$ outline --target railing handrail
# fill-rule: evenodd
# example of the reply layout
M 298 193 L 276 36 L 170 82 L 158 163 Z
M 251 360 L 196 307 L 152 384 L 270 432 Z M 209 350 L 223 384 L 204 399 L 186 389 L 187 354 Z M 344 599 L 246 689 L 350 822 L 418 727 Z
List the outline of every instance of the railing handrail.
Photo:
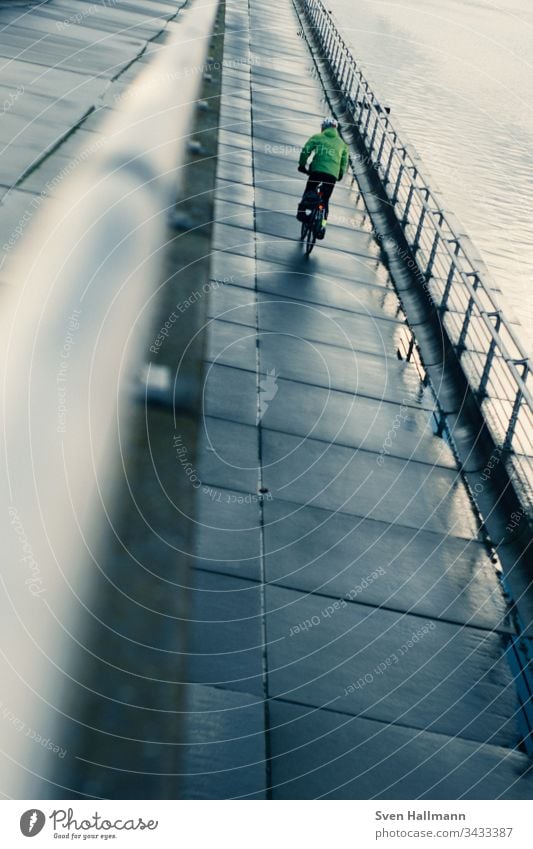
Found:
M 7 268 L 16 285 L 10 298 L 2 298 L 3 436 L 0 512 L 3 520 L 2 553 L 3 566 L 0 578 L 0 669 L 4 704 L 18 722 L 60 745 L 63 741 L 57 724 L 65 704 L 61 694 L 75 649 L 76 611 L 91 598 L 91 573 L 98 568 L 99 540 L 108 530 L 105 503 L 122 471 L 121 460 L 135 403 L 130 380 L 140 377 L 148 345 L 152 305 L 159 283 L 168 234 L 167 213 L 174 205 L 215 18 L 219 2 L 193 4 L 180 13 L 175 33 L 132 85 L 132 97 L 100 128 L 103 140 L 95 154 L 80 167 L 75 179 L 65 178 L 55 199 L 48 199 Z M 15 798 L 40 798 L 42 793 L 58 794 L 47 787 L 53 755 L 44 747 L 30 743 L 5 720 L 0 725 L 2 790 Z
M 476 268 L 475 264 L 461 241 L 461 237 L 453 236 L 453 241 L 457 240 L 463 257 L 470 267 L 470 271 L 462 273 L 475 274 L 479 279 L 484 292 L 496 310 L 501 310 L 501 305 L 496 301 L 490 288 L 484 285 L 483 276 Z M 423 192 L 427 192 L 427 196 L 421 199 L 421 204 L 430 212 L 442 215 L 443 220 L 448 224 L 450 234 L 454 234 L 453 228 L 448 221 L 446 212 L 438 206 L 431 207 L 428 202 L 428 196 L 437 200 L 436 196 L 428 186 L 417 186 L 416 176 L 413 180 L 414 189 L 421 197 Z M 503 317 L 502 321 L 506 324 L 506 329 L 520 354 L 520 359 L 528 359 L 526 352 L 511 326 Z M 453 254 L 450 248 L 450 240 L 444 237 L 442 230 L 442 225 L 435 224 L 434 229 L 441 235 L 444 248 L 456 262 L 460 258 L 460 254 Z M 465 283 L 472 291 L 472 296 L 479 307 L 480 315 L 487 312 L 482 306 L 477 294 L 466 279 Z M 511 356 L 507 351 L 502 340 L 501 346 L 506 358 L 512 360 Z M 421 177 L 420 168 L 413 163 L 413 167 L 417 167 L 417 177 Z M 528 392 L 530 403 L 533 403 L 533 396 Z M 377 118 L 381 120 L 378 110 L 376 110 Z M 492 326 L 488 324 L 489 330 L 493 330 Z
M 392 125 L 389 114 L 377 97 L 336 24 L 333 16 L 321 0 L 302 0 L 305 11 L 347 107 L 359 131 L 370 162 L 379 175 L 387 197 L 394 209 L 429 296 L 440 314 L 451 341 L 459 357 L 470 355 L 468 379 L 494 440 L 512 463 L 512 475 L 520 481 L 521 493 L 532 510 L 533 498 L 530 462 L 533 455 L 533 394 L 529 388 L 531 367 L 527 353 L 512 327 L 503 315 L 501 306 L 487 282 L 489 276 L 482 261 L 476 257 L 468 237 L 459 231 L 451 213 L 443 209 L 441 200 L 424 176 L 419 157 L 411 144 L 402 143 L 398 132 Z M 491 394 L 489 383 L 496 381 L 495 363 L 501 363 L 503 370 L 498 372 L 498 394 L 506 397 L 496 397 L 494 387 Z M 479 365 L 473 361 L 481 354 Z M 521 462 L 524 454 L 529 462 Z M 473 318 L 478 322 L 473 330 Z M 512 407 L 505 412 L 506 403 Z

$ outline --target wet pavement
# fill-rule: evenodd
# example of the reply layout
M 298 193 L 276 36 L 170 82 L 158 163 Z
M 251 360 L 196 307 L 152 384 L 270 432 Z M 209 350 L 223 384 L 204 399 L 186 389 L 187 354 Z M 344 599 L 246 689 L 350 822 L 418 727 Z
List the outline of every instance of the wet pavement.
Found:
M 185 798 L 531 798 L 530 761 L 519 744 L 523 733 L 516 683 L 507 658 L 515 625 L 450 445 L 435 434 L 434 400 L 421 383 L 416 366 L 397 358 L 406 323 L 358 189 L 347 179 L 335 189 L 326 239 L 305 260 L 294 213 L 305 179 L 295 171 L 299 148 L 329 111 L 291 2 L 282 0 L 273 7 L 227 0 L 223 85 L 204 386 L 204 415 L 195 489 L 198 526 L 191 584 L 188 704 L 182 794 Z M 171 31 L 182 0 L 56 0 L 43 4 L 0 4 L 0 285 L 16 285 L 6 262 L 39 210 L 106 139 L 101 123 L 127 103 L 128 88 Z M 160 640 L 178 656 L 182 646 L 168 627 Z
M 421 384 L 417 367 L 397 357 L 405 321 L 357 187 L 347 179 L 335 189 L 326 239 L 305 259 L 294 212 L 305 182 L 296 171 L 298 149 L 329 112 L 292 4 L 283 0 L 273 9 L 253 0 L 250 6 L 228 0 L 212 277 L 218 284 L 211 295 L 205 370 L 203 433 L 197 471 L 198 532 L 193 577 L 189 666 L 188 742 L 183 767 L 184 798 L 530 798 L 530 761 L 519 745 L 523 734 L 517 690 L 507 655 L 514 625 L 476 515 L 449 444 L 435 434 L 432 395 Z

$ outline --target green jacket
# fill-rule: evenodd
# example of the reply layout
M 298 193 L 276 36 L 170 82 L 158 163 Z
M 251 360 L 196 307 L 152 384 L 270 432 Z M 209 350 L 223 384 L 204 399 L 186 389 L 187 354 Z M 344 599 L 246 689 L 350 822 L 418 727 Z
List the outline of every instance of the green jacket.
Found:
M 309 157 L 314 153 L 310 170 L 322 172 L 333 175 L 338 180 L 342 179 L 347 167 L 348 157 L 348 150 L 347 146 L 340 136 L 336 128 L 330 127 L 323 131 L 310 137 L 304 146 L 300 154 L 299 163 L 301 167 L 305 166 Z

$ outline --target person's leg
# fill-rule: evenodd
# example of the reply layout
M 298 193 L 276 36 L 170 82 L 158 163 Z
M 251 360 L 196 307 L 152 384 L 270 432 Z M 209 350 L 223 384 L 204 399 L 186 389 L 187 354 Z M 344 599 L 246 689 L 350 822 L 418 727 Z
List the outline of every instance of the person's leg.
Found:
M 320 184 L 322 184 L 322 193 L 325 209 L 324 217 L 327 220 L 329 212 L 329 201 L 337 180 L 334 176 L 324 172 L 312 171 L 309 175 L 307 183 L 304 191 L 304 195 L 309 191 L 317 189 Z M 303 195 L 298 208 L 298 214 L 303 213 Z
M 319 233 L 317 233 L 317 238 L 323 239 L 325 235 L 325 228 L 329 213 L 329 201 L 337 180 L 331 174 L 315 172 L 315 177 L 320 179 L 321 185 L 321 192 L 324 205 L 324 215 L 322 223 L 322 227 Z
M 304 213 L 303 202 L 303 198 L 308 191 L 317 189 L 319 184 L 321 181 L 320 177 L 317 178 L 317 172 L 311 172 L 308 177 L 307 183 L 304 190 L 302 197 L 298 206 L 297 217 Z
M 329 212 L 329 201 L 336 183 L 336 179 L 331 175 L 324 174 L 322 182 L 322 193 L 325 205 L 325 219 L 327 220 Z

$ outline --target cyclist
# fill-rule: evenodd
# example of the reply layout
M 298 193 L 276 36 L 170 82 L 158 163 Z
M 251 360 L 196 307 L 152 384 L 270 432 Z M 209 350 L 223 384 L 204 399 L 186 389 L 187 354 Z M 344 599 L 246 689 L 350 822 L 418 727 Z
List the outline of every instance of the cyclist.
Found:
M 304 194 L 298 208 L 297 215 L 298 221 L 304 221 L 306 208 L 305 195 L 309 192 L 314 192 L 322 182 L 322 194 L 325 207 L 324 226 L 329 213 L 329 200 L 336 182 L 344 177 L 348 161 L 348 150 L 347 146 L 340 136 L 338 121 L 332 117 L 326 117 L 321 123 L 321 132 L 310 137 L 302 149 L 299 159 L 298 171 L 309 175 Z M 324 227 L 318 237 L 324 239 L 325 231 Z M 312 156 L 309 171 L 306 167 L 308 161 Z

